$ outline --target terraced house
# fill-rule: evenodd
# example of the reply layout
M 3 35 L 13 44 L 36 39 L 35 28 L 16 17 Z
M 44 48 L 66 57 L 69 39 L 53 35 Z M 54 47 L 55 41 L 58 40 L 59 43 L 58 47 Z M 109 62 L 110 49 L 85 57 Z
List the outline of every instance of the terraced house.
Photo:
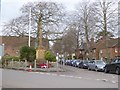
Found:
M 102 37 L 102 38 L 98 40 L 95 42 L 94 43 L 94 39 L 90 39 L 92 40 L 89 42 L 89 44 L 88 48 L 85 48 L 88 46 L 84 43 L 82 46 L 82 48 L 81 46 L 78 53 L 78 50 L 76 55 L 78 55 L 80 59 L 96 59 L 111 60 L 116 58 L 120 58 L 120 38 L 108 38 Z

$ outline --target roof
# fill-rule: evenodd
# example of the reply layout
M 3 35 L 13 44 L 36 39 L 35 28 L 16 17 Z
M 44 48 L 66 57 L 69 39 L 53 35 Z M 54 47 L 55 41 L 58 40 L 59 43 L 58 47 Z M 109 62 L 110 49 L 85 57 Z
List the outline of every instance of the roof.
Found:
M 11 36 L 0 36 L 1 39 L 2 37 L 2 42 L 0 42 L 0 44 L 4 43 L 6 47 L 7 46 L 11 46 L 17 48 L 15 47 L 19 47 L 23 46 L 28 45 L 28 41 L 29 37 L 27 36 L 23 37 Z M 31 46 L 35 47 L 33 46 L 35 46 L 36 38 L 31 37 Z M 44 43 L 43 41 L 43 46 L 44 46 L 48 45 L 46 43 L 46 41 L 47 40 L 43 39 Z
M 120 38 L 107 38 L 107 41 L 105 38 L 100 40 L 95 44 L 97 45 L 95 45 L 97 49 L 103 49 L 107 47 L 108 48 L 110 48 L 114 46 L 120 46 L 120 41 L 119 43 L 120 39 Z

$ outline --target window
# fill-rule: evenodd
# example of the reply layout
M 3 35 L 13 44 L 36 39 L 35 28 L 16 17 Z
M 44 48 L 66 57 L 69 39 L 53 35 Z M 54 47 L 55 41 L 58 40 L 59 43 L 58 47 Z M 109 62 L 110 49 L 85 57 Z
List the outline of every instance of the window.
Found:
M 118 53 L 118 49 L 116 47 L 115 49 L 115 53 Z
M 103 53 L 102 49 L 101 51 L 100 49 L 100 53 Z

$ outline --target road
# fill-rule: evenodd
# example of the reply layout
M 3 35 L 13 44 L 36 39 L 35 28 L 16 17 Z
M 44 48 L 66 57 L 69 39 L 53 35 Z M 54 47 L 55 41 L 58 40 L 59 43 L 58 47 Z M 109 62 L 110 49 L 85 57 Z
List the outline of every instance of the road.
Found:
M 72 67 L 66 66 L 65 69 L 70 69 L 66 72 L 60 72 L 52 73 L 32 72 L 19 71 L 11 70 L 3 70 L 2 73 L 2 82 L 3 88 L 118 88 L 118 75 L 110 74 L 105 74 L 101 72 L 87 71 L 89 70 L 80 69 Z

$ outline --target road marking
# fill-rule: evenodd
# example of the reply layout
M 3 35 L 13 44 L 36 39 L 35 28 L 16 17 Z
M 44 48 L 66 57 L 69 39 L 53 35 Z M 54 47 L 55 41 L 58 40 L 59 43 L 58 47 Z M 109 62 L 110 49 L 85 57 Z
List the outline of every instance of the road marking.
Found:
M 46 73 L 44 74 L 51 75 L 50 73 Z
M 50 74 L 53 76 L 57 76 L 57 74 Z
M 66 77 L 71 77 L 71 78 L 75 76 L 67 76 L 66 74 Z
M 60 75 L 58 76 L 64 77 L 67 75 Z
M 40 72 L 36 72 L 34 73 L 38 73 Z
M 91 78 L 90 78 L 85 78 L 83 79 L 92 80 Z
M 68 76 L 71 77 L 75 77 L 73 76 Z
M 105 79 L 102 79 L 102 81 L 107 82 L 109 80 Z
M 100 79 L 95 79 L 98 81 L 100 81 Z
M 83 77 L 74 77 L 80 79 Z
M 40 72 L 40 74 L 46 74 L 41 72 Z
M 75 76 L 71 76 L 62 74 L 61 75 L 55 74 L 51 73 L 53 74 L 49 73 L 39 72 L 28 72 L 31 73 L 37 73 L 49 75 L 55 76 L 66 77 L 72 78 L 81 79 L 92 80 L 94 79 L 88 78 Z M 94 80 L 106 82 L 110 82 L 114 84 L 119 83 L 116 81 L 112 81 L 105 79 L 95 79 Z M 114 76 L 111 78 L 116 78 Z
M 114 84 L 118 82 L 114 81 L 112 81 L 113 84 L 114 82 Z

